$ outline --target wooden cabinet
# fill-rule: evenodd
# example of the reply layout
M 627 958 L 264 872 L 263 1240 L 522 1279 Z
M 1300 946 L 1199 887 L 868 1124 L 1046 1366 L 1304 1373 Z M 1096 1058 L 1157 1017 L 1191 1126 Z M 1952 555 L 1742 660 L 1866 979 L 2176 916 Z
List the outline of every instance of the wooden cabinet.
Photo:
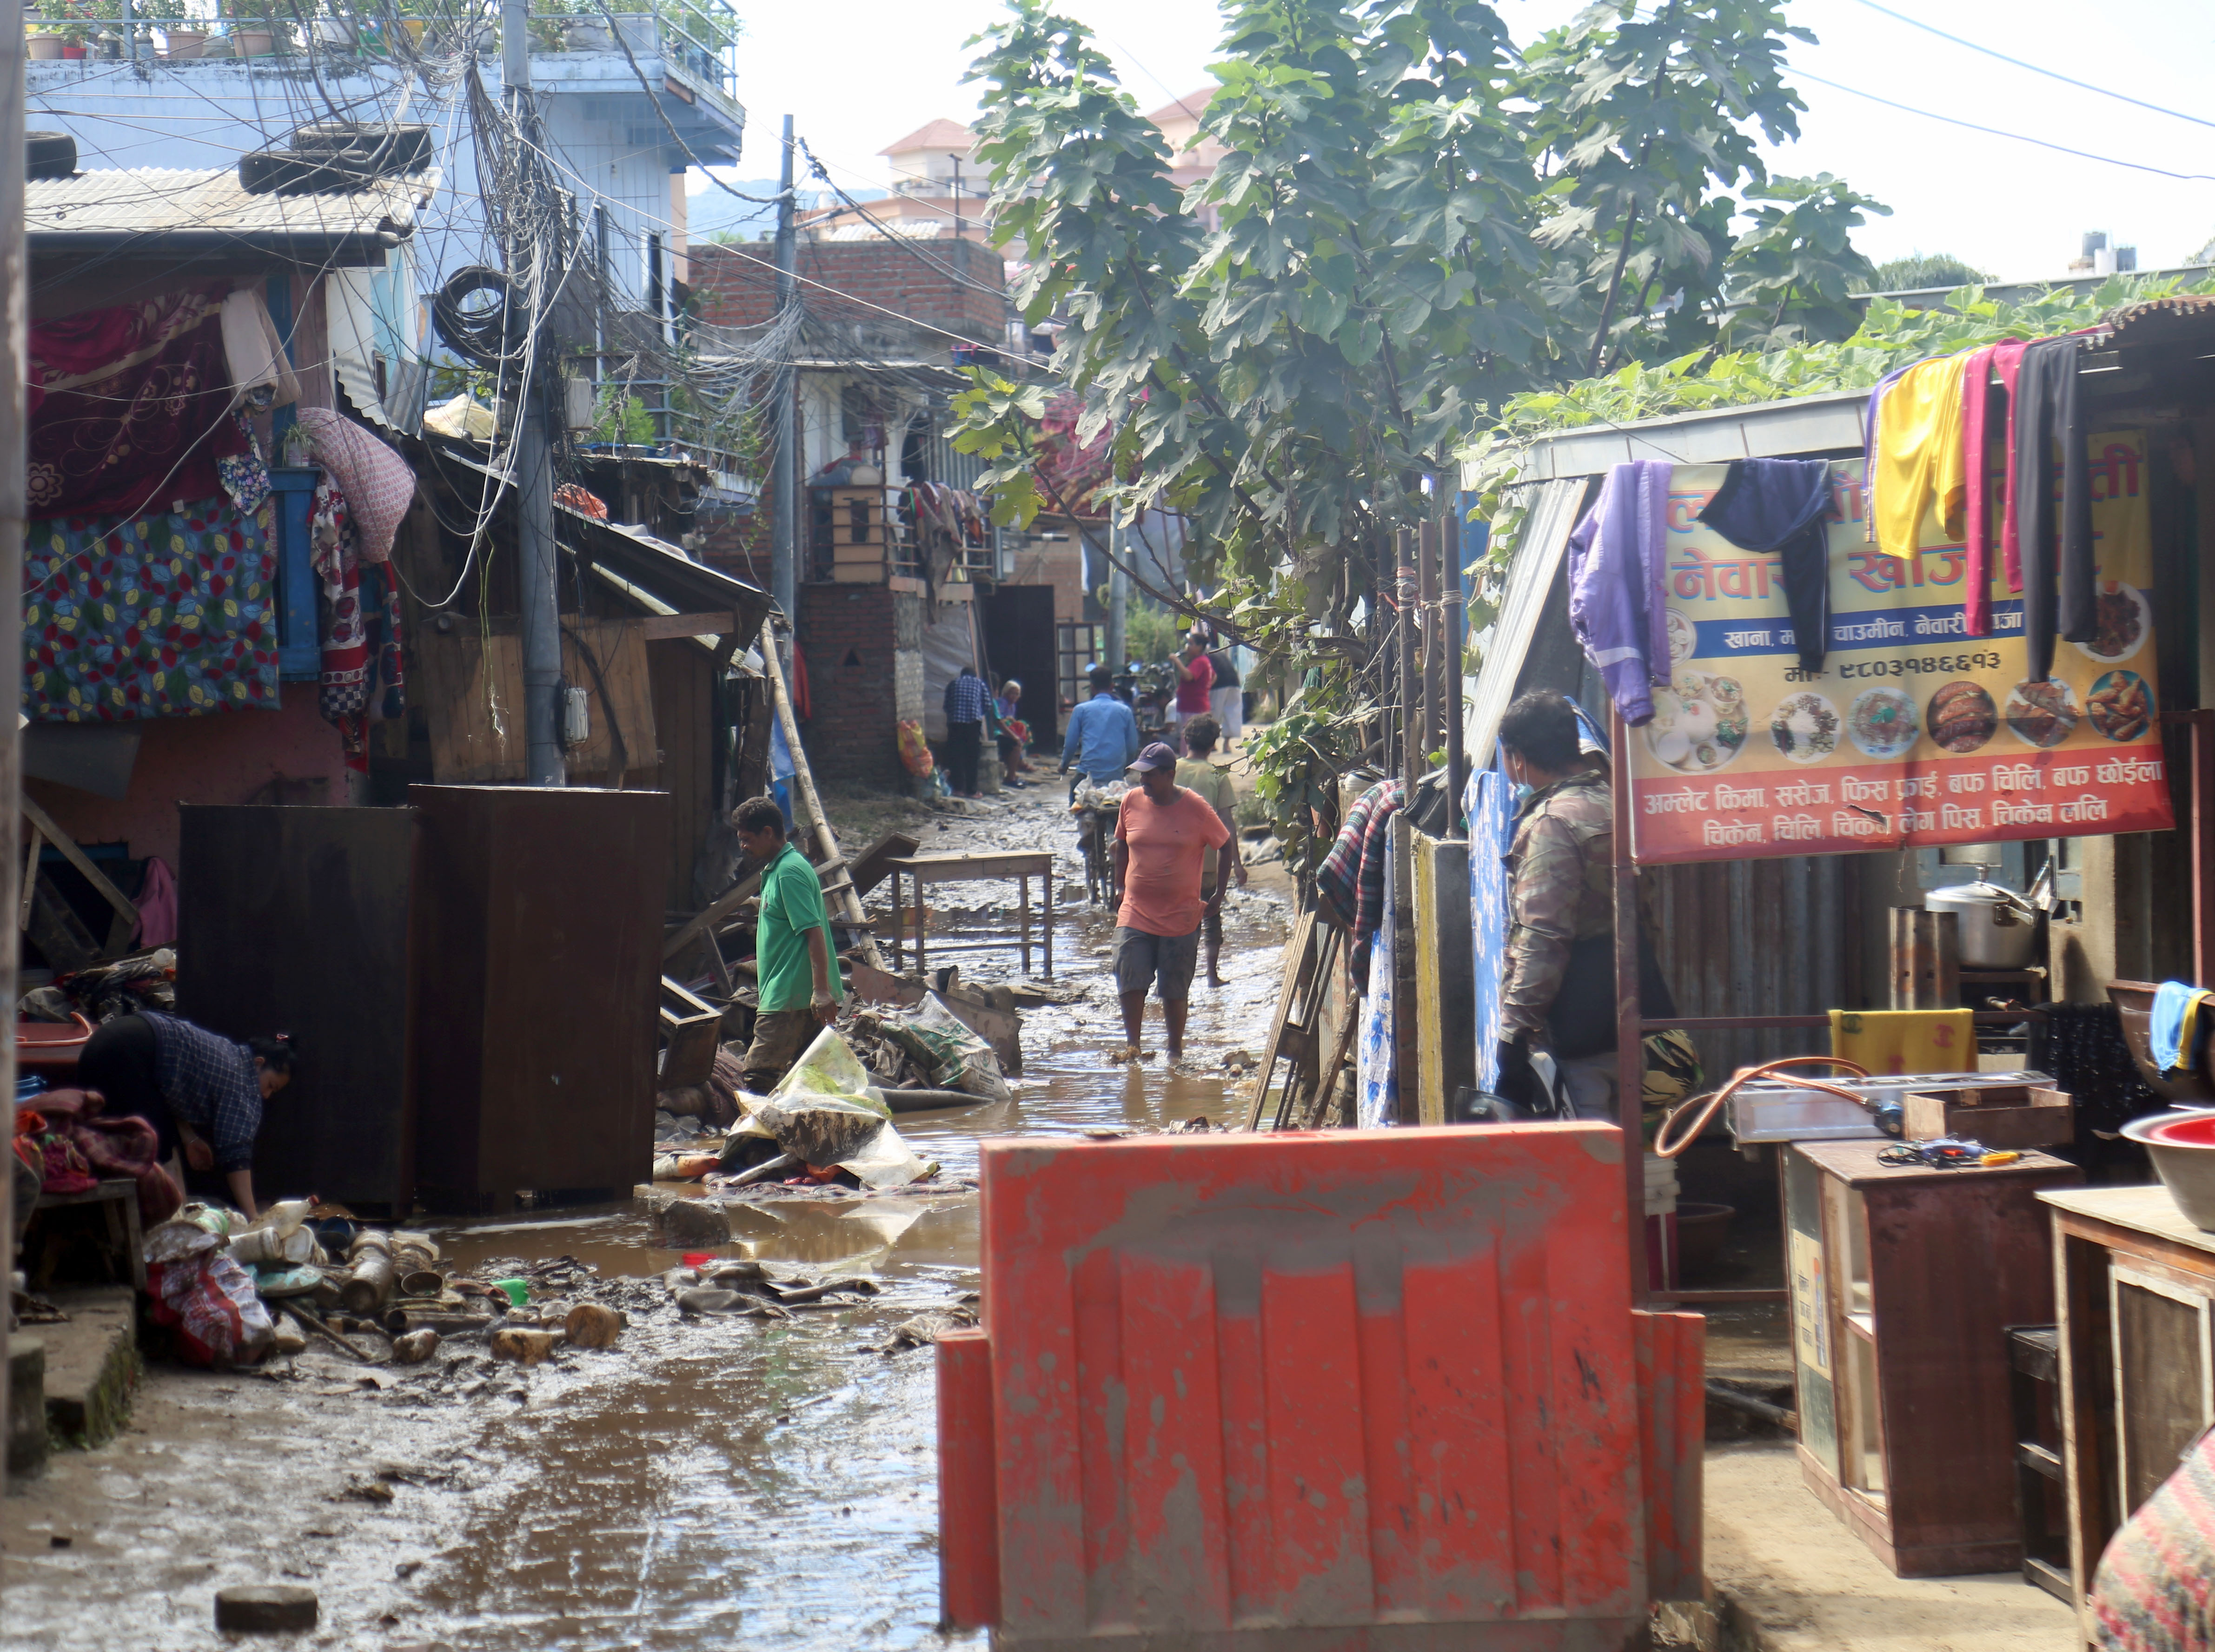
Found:
M 1786 1211 L 1803 1478 L 1898 1576 L 1929 1576 L 2014 1569 L 2021 1565 L 2006 1331 L 2011 1325 L 2052 1321 L 2054 1291 L 2041 1190 L 2076 1185 L 2081 1174 L 2065 1161 L 2033 1152 L 2010 1166 L 1958 1171 L 1881 1164 L 1881 1141 L 1796 1142 L 1785 1158 Z
M 2064 1456 L 2071 1577 L 2080 1613 L 2102 1551 L 2116 1529 L 2169 1476 L 2182 1453 L 2215 1418 L 2215 1350 L 2211 1350 L 2211 1314 L 2215 1312 L 2215 1235 L 2192 1227 L 2162 1186 L 2067 1190 L 2042 1195 L 2052 1211 L 2054 1262 L 2059 1282 Z
M 584 788 L 414 786 L 408 798 L 418 815 L 411 970 L 419 1185 L 426 1206 L 444 1210 L 509 1209 L 521 1190 L 574 1199 L 622 1196 L 650 1174 L 663 902 L 671 833 L 669 794 Z

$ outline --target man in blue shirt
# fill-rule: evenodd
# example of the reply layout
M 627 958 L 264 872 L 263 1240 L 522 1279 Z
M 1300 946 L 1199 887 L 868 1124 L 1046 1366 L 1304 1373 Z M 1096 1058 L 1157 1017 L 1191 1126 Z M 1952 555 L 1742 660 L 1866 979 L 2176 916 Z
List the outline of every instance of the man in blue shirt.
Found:
M 1095 785 L 1104 786 L 1124 780 L 1128 768 L 1138 754 L 1141 743 L 1135 718 L 1129 706 L 1114 695 L 1111 676 L 1103 665 L 1094 664 L 1087 673 L 1092 697 L 1071 714 L 1059 772 L 1066 773 L 1074 763 Z

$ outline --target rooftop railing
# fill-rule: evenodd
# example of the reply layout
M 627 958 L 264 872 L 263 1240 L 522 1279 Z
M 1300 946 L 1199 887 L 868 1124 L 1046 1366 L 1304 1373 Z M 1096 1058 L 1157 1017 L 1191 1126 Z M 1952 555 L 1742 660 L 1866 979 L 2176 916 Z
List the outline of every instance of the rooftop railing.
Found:
M 173 62 L 277 59 L 310 57 L 403 63 L 471 51 L 496 62 L 500 48 L 499 22 L 479 13 L 408 15 L 414 3 L 375 16 L 334 6 L 331 0 L 304 0 L 298 9 L 271 0 L 158 0 L 154 12 L 124 0 L 46 0 L 26 12 L 31 58 L 147 58 Z M 641 9 L 635 0 L 612 16 L 571 0 L 538 1 L 527 24 L 532 53 L 621 52 L 673 64 L 735 104 L 738 16 L 726 0 L 666 0 Z

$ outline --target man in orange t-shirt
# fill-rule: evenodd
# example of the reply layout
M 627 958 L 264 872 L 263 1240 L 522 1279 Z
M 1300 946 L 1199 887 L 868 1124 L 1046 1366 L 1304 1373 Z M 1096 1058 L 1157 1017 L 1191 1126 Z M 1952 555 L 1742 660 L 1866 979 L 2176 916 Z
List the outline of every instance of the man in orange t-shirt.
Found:
M 1138 1059 L 1147 988 L 1153 985 L 1162 1000 L 1169 1059 L 1180 1057 L 1202 919 L 1219 906 L 1232 875 L 1235 851 L 1230 830 L 1209 802 L 1175 783 L 1176 756 L 1167 744 L 1155 743 L 1142 750 L 1130 769 L 1141 779 L 1142 789 L 1124 795 L 1110 859 L 1119 908 L 1114 970 L 1127 1037 L 1118 1060 Z M 1212 849 L 1218 857 L 1212 896 L 1202 896 L 1204 861 Z

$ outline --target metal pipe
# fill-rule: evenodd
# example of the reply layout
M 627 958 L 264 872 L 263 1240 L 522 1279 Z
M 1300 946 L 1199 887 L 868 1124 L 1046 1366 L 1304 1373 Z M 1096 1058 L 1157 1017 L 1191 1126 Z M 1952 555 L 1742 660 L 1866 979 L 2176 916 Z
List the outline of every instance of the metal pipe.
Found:
M 790 324 L 792 307 L 797 303 L 794 122 L 789 113 L 783 118 L 780 190 L 775 250 L 776 310 L 782 342 L 773 394 L 776 409 L 776 449 L 773 506 L 776 527 L 771 549 L 771 596 L 789 622 L 796 625 L 796 567 L 801 547 L 799 486 L 800 466 L 796 373 L 791 361 L 798 345 Z
M 1403 528 L 1396 531 L 1396 572 L 1395 589 L 1397 622 L 1395 635 L 1396 655 L 1400 771 L 1405 792 L 1405 807 L 1414 807 L 1415 786 L 1421 773 L 1420 719 L 1420 705 L 1416 674 L 1415 624 L 1420 614 L 1414 531 Z
M 1443 678 L 1439 668 L 1439 527 L 1435 518 L 1427 518 L 1420 524 L 1418 541 L 1418 621 L 1409 634 L 1420 643 L 1420 701 L 1418 757 L 1425 762 L 1436 748 L 1442 712 Z
M 1454 517 L 1451 505 L 1440 534 L 1442 588 L 1445 594 L 1443 672 L 1448 784 L 1448 837 L 1457 840 L 1464 837 L 1463 799 L 1468 779 L 1468 764 L 1464 748 L 1466 707 L 1463 697 L 1464 604 L 1457 535 L 1453 532 Z
M 15 594 L 21 590 L 21 560 L 28 509 L 25 383 L 28 276 L 25 236 L 24 30 L 19 21 L 0 32 L 0 154 L 7 162 L 0 169 L 0 588 Z M 0 911 L 14 912 L 18 897 L 20 809 L 18 719 L 11 701 L 21 703 L 21 675 L 11 673 L 5 700 L 0 700 Z M 21 600 L 0 603 L 0 659 L 21 660 Z M 18 983 L 17 946 L 0 946 L 0 1001 L 13 1013 Z M 15 1041 L 0 1041 L 0 1080 L 12 1094 L 16 1070 Z M 0 1181 L 0 1233 L 14 1233 L 12 1178 Z M 0 1384 L 0 1437 L 8 1437 L 5 1384 Z
M 1629 731 L 1618 708 L 1610 707 L 1610 742 L 1613 764 L 1611 857 L 1616 987 L 1618 1104 L 1628 1220 L 1626 1223 L 1633 1306 L 1642 1309 L 1649 1299 L 1651 1282 L 1647 1250 L 1642 1110 L 1642 1043 L 1638 938 L 1640 927 L 1632 841 L 1632 780 Z
M 1109 524 L 1109 560 L 1106 656 L 1105 663 L 1111 673 L 1120 673 L 1126 664 L 1128 594 L 1128 579 L 1123 570 L 1127 558 L 1127 542 L 1121 524 L 1111 515 Z

